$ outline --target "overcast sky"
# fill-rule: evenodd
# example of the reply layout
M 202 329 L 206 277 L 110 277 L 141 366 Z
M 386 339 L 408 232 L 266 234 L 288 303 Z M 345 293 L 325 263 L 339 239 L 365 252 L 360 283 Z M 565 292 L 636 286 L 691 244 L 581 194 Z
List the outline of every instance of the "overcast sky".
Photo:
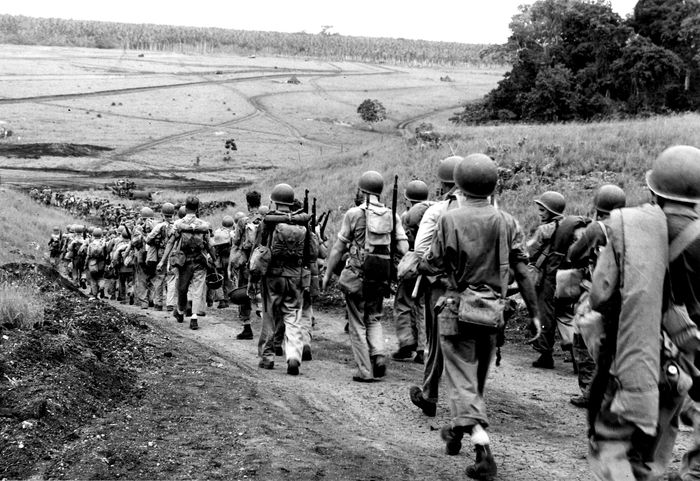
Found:
M 0 3 L 0 13 L 34 16 L 140 23 L 219 27 L 236 29 L 318 33 L 323 25 L 332 25 L 330 32 L 347 35 L 415 38 L 470 43 L 504 43 L 509 35 L 508 25 L 511 17 L 517 12 L 517 6 L 532 0 L 344 0 L 193 0 L 186 2 L 175 0 L 5 0 Z M 611 0 L 612 8 L 623 17 L 630 14 L 637 0 Z

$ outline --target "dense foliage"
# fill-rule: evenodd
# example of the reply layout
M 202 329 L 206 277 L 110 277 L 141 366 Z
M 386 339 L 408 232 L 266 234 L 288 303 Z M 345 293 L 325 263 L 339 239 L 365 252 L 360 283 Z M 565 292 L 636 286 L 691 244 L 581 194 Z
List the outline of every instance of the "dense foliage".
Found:
M 605 0 L 539 0 L 533 4 L 521 6 L 510 25 L 512 34 L 501 52 L 512 59 L 513 67 L 482 102 L 470 105 L 451 119 L 458 123 L 492 120 L 559 121 L 599 118 L 617 114 L 628 115 L 697 109 L 700 105 L 700 82 L 692 80 L 700 77 L 700 0 L 639 0 L 632 15 L 623 21 Z
M 355 37 L 324 33 L 319 34 L 249 31 L 215 28 L 203 28 L 141 24 L 136 24 L 39 18 L 7 15 L 0 15 L 0 43 L 32 45 L 45 45 L 176 51 L 195 51 L 199 53 L 223 52 L 227 53 L 311 57 L 338 60 L 399 63 L 413 65 L 454 65 L 500 63 L 501 59 L 491 55 L 484 45 L 404 39 Z
M 362 120 L 370 124 L 382 121 L 386 119 L 386 110 L 382 103 L 375 99 L 366 99 L 357 107 L 357 112 Z

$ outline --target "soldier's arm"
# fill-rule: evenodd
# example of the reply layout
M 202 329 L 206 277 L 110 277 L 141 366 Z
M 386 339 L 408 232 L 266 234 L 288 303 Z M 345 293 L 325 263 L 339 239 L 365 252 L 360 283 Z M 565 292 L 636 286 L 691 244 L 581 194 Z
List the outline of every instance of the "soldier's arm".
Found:
M 523 233 L 517 221 L 513 220 L 512 230 L 513 236 L 510 244 L 509 263 L 513 271 L 515 280 L 518 286 L 521 295 L 527 307 L 535 329 L 535 336 L 527 342 L 532 342 L 538 338 L 541 334 L 542 328 L 540 319 L 535 286 L 529 273 L 527 249 L 525 245 Z
M 174 232 L 169 236 L 167 243 L 164 253 L 162 257 L 157 266 L 157 270 L 162 270 L 164 267 L 174 246 L 176 236 Z
M 328 256 L 326 264 L 326 270 L 322 285 L 322 290 L 326 289 L 335 270 L 343 255 L 348 250 L 348 246 L 341 238 L 337 239 Z

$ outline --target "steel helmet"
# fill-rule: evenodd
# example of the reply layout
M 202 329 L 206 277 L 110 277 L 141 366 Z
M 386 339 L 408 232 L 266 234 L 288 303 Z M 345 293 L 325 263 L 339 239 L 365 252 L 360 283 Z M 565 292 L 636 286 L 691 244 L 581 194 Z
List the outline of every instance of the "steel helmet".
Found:
M 283 183 L 276 185 L 273 189 L 270 195 L 270 200 L 276 204 L 285 205 L 291 206 L 294 202 L 294 193 L 293 189 L 290 185 Z
M 94 228 L 92 234 L 94 238 L 101 238 L 103 235 L 102 229 L 98 228 Z
M 446 158 L 441 161 L 439 165 L 437 174 L 438 178 L 441 182 L 450 183 L 455 184 L 454 175 L 454 171 L 457 164 L 464 160 L 463 157 L 454 155 Z
M 123 238 L 128 239 L 130 236 L 130 234 L 126 226 L 122 224 L 122 225 L 119 226 L 119 232 L 120 234 Z
M 264 216 L 265 215 L 268 213 L 269 213 L 270 208 L 266 205 L 264 205 L 259 207 L 258 212 L 259 214 Z
M 535 203 L 543 207 L 550 212 L 556 215 L 563 215 L 566 204 L 565 198 L 561 193 L 554 191 L 548 191 L 543 193 L 539 198 L 535 199 Z
M 457 163 L 454 172 L 454 180 L 458 187 L 466 194 L 473 197 L 485 198 L 492 194 L 496 186 L 498 179 L 498 170 L 496 164 L 488 155 L 477 153 L 468 156 Z
M 55 233 L 59 233 L 60 231 L 60 227 L 56 226 L 53 227 L 53 232 Z
M 79 234 L 84 232 L 85 228 L 83 225 L 75 225 L 74 228 L 74 232 Z
M 143 218 L 151 218 L 155 215 L 154 214 L 153 210 L 149 207 L 143 207 L 140 212 L 140 216 Z
M 668 148 L 659 155 L 653 163 L 652 168 L 646 175 L 646 181 L 649 189 L 658 196 L 670 200 L 695 204 L 700 202 L 700 149 L 690 146 L 679 145 Z
M 626 203 L 626 195 L 622 188 L 612 184 L 607 184 L 600 187 L 595 195 L 594 202 L 596 210 L 600 212 L 607 213 L 615 209 L 625 207 Z
M 234 221 L 237 222 L 241 219 L 247 216 L 246 215 L 244 212 L 239 211 L 234 214 Z
M 184 205 L 180 207 L 178 211 L 178 216 L 179 218 L 183 218 L 186 216 L 187 212 L 186 208 Z
M 373 171 L 365 171 L 361 176 L 358 184 L 359 188 L 362 192 L 366 194 L 381 195 L 384 185 L 384 180 L 382 176 L 379 172 Z
M 88 226 L 86 229 L 87 233 L 89 234 L 93 234 L 94 230 L 94 227 L 92 226 Z
M 171 217 L 174 215 L 175 211 L 174 205 L 171 202 L 167 202 L 162 205 L 161 210 L 161 214 L 165 217 Z
M 223 217 L 222 222 L 222 226 L 228 228 L 233 227 L 234 223 L 234 220 L 232 216 L 228 215 L 227 215 Z
M 404 193 L 404 197 L 408 200 L 414 202 L 419 202 L 424 201 L 428 199 L 429 191 L 428 187 L 426 183 L 420 180 L 412 180 L 407 186 Z

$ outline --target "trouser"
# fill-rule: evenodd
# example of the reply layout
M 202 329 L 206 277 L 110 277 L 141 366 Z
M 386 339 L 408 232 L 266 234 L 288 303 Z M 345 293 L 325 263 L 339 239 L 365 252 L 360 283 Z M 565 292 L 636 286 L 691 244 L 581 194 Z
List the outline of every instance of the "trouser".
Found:
M 179 313 L 184 313 L 187 307 L 188 295 L 188 291 L 191 287 L 192 312 L 194 316 L 203 309 L 201 305 L 204 292 L 206 274 L 207 270 L 205 265 L 199 262 L 186 261 L 184 265 L 178 268 L 178 278 L 177 285 L 178 297 L 177 308 Z
M 146 265 L 139 263 L 136 266 L 134 276 L 134 293 L 137 305 L 141 307 L 147 307 L 149 303 L 149 292 L 153 297 L 154 283 L 154 279 L 155 275 L 153 270 L 149 269 Z
M 111 297 L 114 293 L 115 295 L 116 287 L 116 279 L 112 278 L 103 278 L 103 280 L 104 292 L 106 296 Z
M 260 336 L 258 340 L 258 355 L 262 358 L 265 345 L 269 337 L 272 335 L 273 341 L 273 345 L 275 349 L 282 347 L 284 343 L 285 331 L 286 331 L 285 324 L 283 321 L 268 323 L 264 322 L 264 313 Z
M 555 299 L 554 297 L 556 285 L 556 281 L 554 276 L 549 276 L 542 279 L 542 284 L 537 290 L 537 302 L 542 328 L 542 335 L 539 336 L 532 345 L 535 350 L 544 354 L 552 354 L 557 326 L 557 320 L 555 312 Z
M 285 353 L 287 361 L 294 360 L 301 362 L 303 346 L 303 338 L 301 324 L 302 294 L 302 283 L 299 277 L 286 277 L 268 276 L 263 279 L 264 290 L 263 295 L 267 297 L 263 317 L 263 324 L 267 326 L 267 332 L 276 332 L 280 324 L 285 326 L 284 340 Z M 275 352 L 274 335 L 269 335 L 265 341 L 262 354 L 263 360 L 270 362 L 274 361 Z
M 100 288 L 99 284 L 103 276 L 103 272 L 100 272 L 94 273 L 90 273 L 89 278 L 88 276 L 90 287 L 90 292 L 91 296 L 96 297 L 98 296 Z
M 444 362 L 441 344 L 438 321 L 435 312 L 435 306 L 439 298 L 445 294 L 445 288 L 440 281 L 430 284 L 424 295 L 426 336 L 428 352 L 424 367 L 424 376 L 422 390 L 422 395 L 427 401 L 435 403 L 438 401 L 439 389 L 439 384 L 444 368 Z
M 611 411 L 611 407 L 616 391 L 616 380 L 610 379 L 600 410 L 595 421 L 595 433 L 590 444 L 589 463 L 596 479 L 604 481 L 634 480 L 642 481 L 663 479 L 665 470 L 672 458 L 672 453 L 679 427 L 679 417 L 685 396 L 677 396 L 673 398 L 664 395 L 660 396 L 658 425 L 656 436 L 651 436 L 642 432 L 637 426 Z
M 177 305 L 178 290 L 177 286 L 178 280 L 178 268 L 169 268 L 166 274 L 166 280 L 165 278 L 166 286 L 166 305 L 174 307 Z
M 133 272 L 120 272 L 118 275 L 118 295 L 121 300 L 125 300 L 128 295 L 128 285 L 132 280 L 133 276 Z
M 345 295 L 348 314 L 349 332 L 353 354 L 359 371 L 358 376 L 368 380 L 373 378 L 372 356 L 384 355 L 384 343 L 382 327 L 380 321 L 382 315 L 384 287 L 378 283 L 365 282 L 363 286 L 363 293 Z
M 152 295 L 152 299 L 155 306 L 164 306 L 164 299 L 166 295 L 166 279 L 169 274 L 162 271 L 156 271 L 156 272 L 152 279 L 152 284 L 153 288 Z
M 59 270 L 60 258 L 59 256 L 50 256 L 49 261 L 51 266 Z
M 250 300 L 246 299 L 239 307 L 239 318 L 241 322 L 245 325 L 249 325 L 252 308 Z M 247 266 L 244 265 L 239 268 L 238 273 L 238 286 L 241 287 L 247 286 L 249 281 L 249 272 Z
M 310 346 L 312 337 L 313 319 L 313 309 L 310 290 L 308 289 L 304 289 L 302 297 L 301 324 L 303 346 Z
M 397 289 L 394 300 L 394 318 L 399 347 L 403 347 L 415 345 L 418 352 L 424 351 L 426 343 L 426 331 L 423 300 L 421 296 L 416 297 L 415 299 L 411 297 L 415 284 L 419 280 L 413 279 L 404 280 L 398 283 Z
M 683 481 L 695 481 L 700 480 L 700 409 L 697 403 L 689 397 L 686 397 L 682 406 L 682 411 L 683 417 L 689 421 L 693 428 L 693 433 L 690 447 L 687 452 L 683 455 L 680 473 Z
M 578 373 L 578 383 L 583 396 L 587 398 L 589 397 L 590 385 L 594 375 L 596 367 L 596 363 L 590 355 L 587 347 L 581 335 L 577 333 L 573 338 L 573 354 L 574 360 Z
M 452 427 L 461 427 L 470 433 L 472 427 L 477 424 L 488 427 L 488 421 L 483 394 L 488 371 L 496 350 L 496 333 L 463 323 L 458 323 L 458 334 L 450 336 L 441 336 L 442 351 L 444 358 L 444 369 L 447 386 L 449 404 L 452 420 Z

